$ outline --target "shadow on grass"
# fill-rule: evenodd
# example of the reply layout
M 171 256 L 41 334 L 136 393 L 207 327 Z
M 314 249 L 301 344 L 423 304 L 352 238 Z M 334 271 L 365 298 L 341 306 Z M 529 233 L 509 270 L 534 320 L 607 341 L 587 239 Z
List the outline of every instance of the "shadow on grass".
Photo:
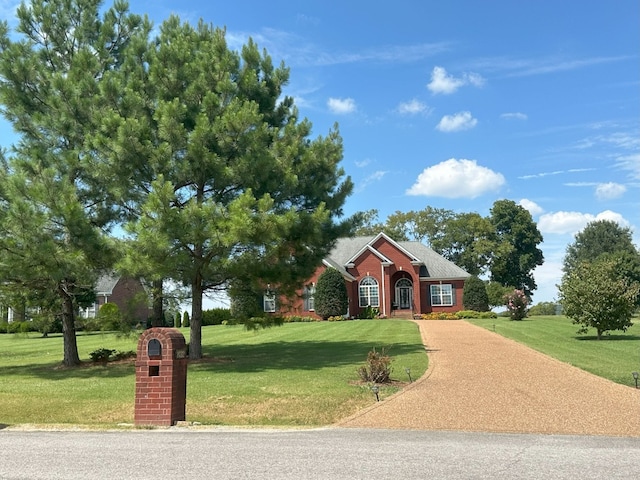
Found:
M 386 345 L 355 341 L 303 341 L 299 342 L 273 342 L 254 345 L 203 345 L 203 359 L 189 362 L 189 371 L 214 371 L 218 373 L 231 372 L 256 372 L 273 369 L 288 370 L 313 370 L 351 364 L 365 364 L 368 352 L 375 347 L 378 351 Z M 63 368 L 60 363 L 0 367 L 0 371 L 3 376 L 32 376 L 54 381 L 72 378 L 113 378 L 124 377 L 135 374 L 135 359 L 125 363 L 109 364 L 104 366 L 86 362 L 80 367 Z M 392 359 L 398 356 L 416 353 L 424 353 L 425 347 L 420 344 L 408 344 L 398 343 L 389 347 L 386 352 Z
M 378 351 L 386 345 L 367 342 L 341 341 L 303 341 L 301 342 L 273 342 L 256 345 L 227 345 L 203 346 L 204 360 L 190 363 L 189 369 L 208 370 L 219 372 L 229 371 L 236 372 L 255 372 L 270 369 L 295 370 L 312 370 L 351 364 L 362 364 L 366 362 L 368 352 L 374 348 Z M 387 353 L 392 359 L 398 356 L 416 353 L 424 353 L 424 346 L 420 344 L 411 344 L 395 343 L 387 349 Z M 222 360 L 218 362 L 212 361 L 207 363 L 207 358 Z
M 81 379 L 98 378 L 114 378 L 125 377 L 135 373 L 135 368 L 134 359 L 129 363 L 121 363 L 103 366 L 95 364 L 91 362 L 84 362 L 81 366 L 71 367 L 64 367 L 58 362 L 45 364 L 27 365 L 19 365 L 4 367 L 0 367 L 0 373 L 3 377 L 10 376 L 35 377 L 56 381 L 57 380 L 65 380 L 71 378 Z
M 603 334 L 600 341 L 625 341 L 632 340 L 636 341 L 640 340 L 640 335 L 613 334 L 609 335 Z M 577 335 L 573 338 L 580 341 L 598 341 L 597 335 L 583 335 L 579 336 Z

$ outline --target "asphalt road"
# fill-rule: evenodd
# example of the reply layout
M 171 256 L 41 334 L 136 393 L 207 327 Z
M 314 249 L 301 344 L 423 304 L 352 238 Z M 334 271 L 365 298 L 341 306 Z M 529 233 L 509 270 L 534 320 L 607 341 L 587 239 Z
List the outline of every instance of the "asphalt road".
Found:
M 0 478 L 4 480 L 31 479 L 151 480 L 178 479 L 491 479 L 640 479 L 640 439 L 635 438 L 423 431 L 348 429 L 334 428 L 311 430 L 239 430 L 223 429 L 205 430 L 172 428 L 159 430 L 111 431 L 40 431 L 0 430 Z

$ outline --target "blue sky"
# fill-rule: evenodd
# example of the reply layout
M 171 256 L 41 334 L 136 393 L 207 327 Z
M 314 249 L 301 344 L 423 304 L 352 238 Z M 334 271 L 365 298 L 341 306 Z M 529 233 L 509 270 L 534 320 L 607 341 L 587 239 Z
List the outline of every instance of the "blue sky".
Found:
M 395 211 L 419 210 L 429 206 L 461 212 L 477 212 L 486 217 L 495 200 L 510 199 L 529 209 L 544 238 L 545 264 L 534 272 L 538 286 L 533 302 L 555 300 L 565 248 L 589 221 L 609 218 L 633 229 L 635 245 L 640 245 L 640 3 L 636 0 L 564 0 L 410 1 L 380 2 L 350 0 L 243 2 L 217 1 L 132 0 L 131 10 L 148 14 L 157 25 L 173 13 L 190 22 L 204 21 L 226 27 L 229 46 L 239 48 L 250 36 L 278 62 L 283 61 L 292 70 L 286 94 L 294 97 L 302 116 L 309 118 L 314 127 L 313 136 L 325 135 L 336 121 L 344 141 L 343 167 L 355 184 L 354 194 L 346 201 L 345 214 L 376 208 L 382 220 Z M 0 0 L 0 14 L 8 19 L 16 2 Z M 12 134 L 4 122 L 0 126 L 2 145 L 8 148 Z

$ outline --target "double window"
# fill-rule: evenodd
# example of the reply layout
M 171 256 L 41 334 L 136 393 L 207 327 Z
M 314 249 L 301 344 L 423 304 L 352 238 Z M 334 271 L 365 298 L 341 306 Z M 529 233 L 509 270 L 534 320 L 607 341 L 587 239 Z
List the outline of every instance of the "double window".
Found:
M 371 276 L 367 276 L 362 279 L 359 285 L 359 307 L 365 307 L 369 306 L 374 307 L 379 307 L 379 289 L 377 280 Z
M 440 284 L 438 285 L 431 285 L 430 288 L 431 306 L 451 306 L 454 304 L 453 289 L 451 284 Z

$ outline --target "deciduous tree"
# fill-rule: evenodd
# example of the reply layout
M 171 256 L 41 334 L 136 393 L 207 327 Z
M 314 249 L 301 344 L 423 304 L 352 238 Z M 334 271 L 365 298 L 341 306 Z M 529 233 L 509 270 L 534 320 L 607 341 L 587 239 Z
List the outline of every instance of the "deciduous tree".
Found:
M 624 331 L 632 325 L 631 318 L 636 308 L 637 297 L 640 293 L 640 283 L 624 276 L 619 275 L 620 261 L 602 257 L 592 262 L 583 262 L 578 264 L 565 274 L 559 287 L 560 301 L 563 307 L 563 313 L 581 327 L 578 333 L 587 333 L 590 328 L 596 328 L 598 341 L 602 338 L 602 334 L 611 330 L 620 330 Z
M 535 267 L 543 264 L 543 253 L 538 247 L 543 238 L 529 212 L 521 206 L 510 200 L 500 200 L 495 202 L 491 210 L 490 220 L 495 230 L 495 244 L 490 265 L 491 279 L 505 286 L 510 285 L 525 292 L 528 298 L 537 287 L 532 273 Z

